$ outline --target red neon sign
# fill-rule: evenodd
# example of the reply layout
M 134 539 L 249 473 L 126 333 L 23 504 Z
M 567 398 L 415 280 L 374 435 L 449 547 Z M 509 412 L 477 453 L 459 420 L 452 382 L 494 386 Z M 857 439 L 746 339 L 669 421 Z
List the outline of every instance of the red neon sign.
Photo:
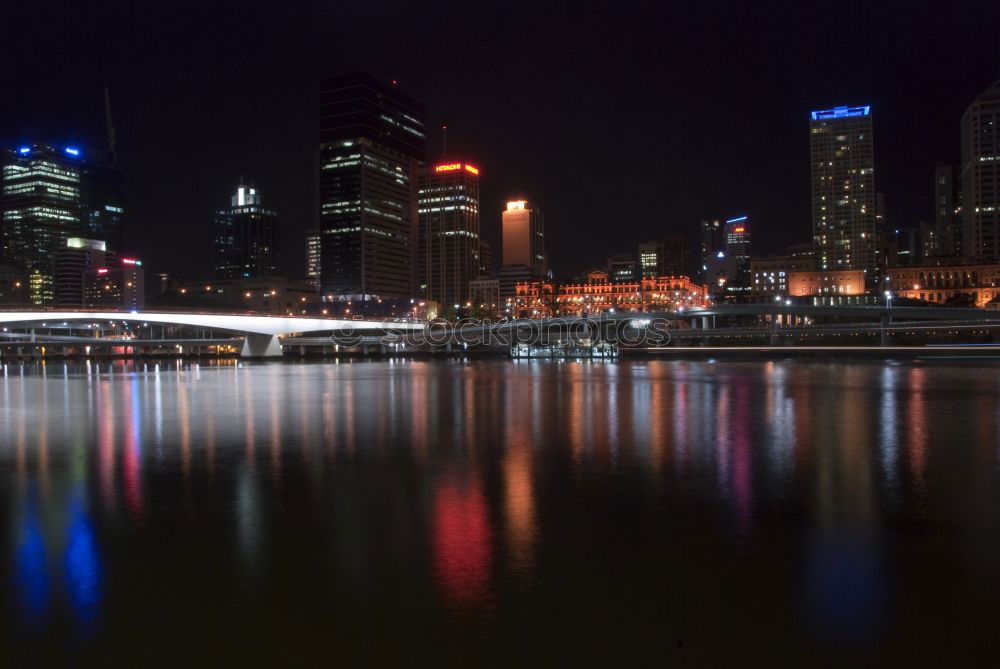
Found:
M 733 232 L 736 233 L 742 233 L 746 230 L 745 229 L 743 226 L 739 226 L 739 227 L 734 228 Z
M 467 164 L 464 165 L 465 170 L 475 175 L 479 175 L 479 169 L 471 165 Z
M 449 164 L 444 164 L 436 166 L 435 169 L 436 172 L 442 172 L 459 170 L 463 167 L 461 163 L 451 163 Z
M 106 268 L 101 268 L 97 269 L 97 271 L 98 274 L 104 274 L 108 273 L 108 269 Z

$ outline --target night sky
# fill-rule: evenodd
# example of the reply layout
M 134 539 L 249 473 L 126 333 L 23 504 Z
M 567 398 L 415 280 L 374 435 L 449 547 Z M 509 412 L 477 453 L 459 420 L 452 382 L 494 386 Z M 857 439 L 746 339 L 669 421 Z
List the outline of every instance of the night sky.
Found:
M 550 259 L 556 274 L 573 274 L 650 238 L 676 233 L 694 235 L 701 218 L 749 214 L 757 253 L 774 252 L 810 238 L 808 111 L 838 105 L 872 104 L 876 127 L 876 179 L 894 225 L 905 227 L 933 217 L 932 177 L 936 162 L 959 155 L 959 117 L 972 99 L 1000 76 L 1000 2 L 877 2 L 730 3 L 388 1 L 328 2 L 36 2 L 2 3 L 0 138 L 7 147 L 29 140 L 104 146 L 104 86 L 110 88 L 121 166 L 127 171 L 128 251 L 143 256 L 151 270 L 208 276 L 212 265 L 212 210 L 226 204 L 241 175 L 261 189 L 265 205 L 280 212 L 282 267 L 291 277 L 304 275 L 304 233 L 314 222 L 319 79 L 358 70 L 399 81 L 400 88 L 427 106 L 430 160 L 441 157 L 440 124 L 448 123 L 450 154 L 482 167 L 483 233 L 498 246 L 501 203 L 515 194 L 537 202 L 545 215 Z

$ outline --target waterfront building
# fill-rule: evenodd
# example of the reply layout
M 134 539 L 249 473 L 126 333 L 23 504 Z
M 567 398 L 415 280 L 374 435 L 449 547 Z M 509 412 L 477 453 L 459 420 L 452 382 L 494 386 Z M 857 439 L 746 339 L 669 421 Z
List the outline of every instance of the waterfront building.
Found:
M 664 239 L 651 241 L 640 244 L 638 250 L 641 278 L 654 278 L 658 276 L 689 276 L 693 268 L 690 243 L 684 236 L 671 236 Z
M 783 256 L 775 256 L 753 257 L 750 262 L 751 284 L 751 293 L 760 296 L 788 295 L 788 277 L 793 272 L 812 271 L 814 267 L 811 256 L 803 256 L 785 255 Z
M 55 256 L 60 249 L 64 248 L 69 237 L 79 235 L 80 227 L 80 149 L 73 147 L 56 148 L 35 143 L 6 151 L 3 158 L 3 182 L 1 206 L 4 260 L 27 278 L 29 302 L 35 305 L 52 305 L 55 299 Z
M 392 297 L 412 297 L 416 294 L 415 259 L 417 252 L 417 171 L 426 159 L 424 112 L 422 105 L 400 91 L 394 84 L 388 85 L 366 74 L 351 74 L 322 81 L 320 100 L 319 191 L 321 246 L 321 294 L 330 301 L 365 300 Z
M 894 296 L 922 300 L 938 304 L 954 304 L 958 306 L 973 306 L 984 307 L 1000 297 L 1000 264 L 972 264 L 951 259 L 941 259 L 940 265 L 925 263 L 918 266 L 894 268 L 888 275 L 889 280 L 887 288 Z
M 860 270 L 837 270 L 795 271 L 788 273 L 788 294 L 793 297 L 852 298 L 865 295 L 865 288 L 866 272 Z M 828 302 L 833 305 L 838 302 Z
M 499 276 L 501 300 L 505 300 L 515 294 L 515 284 L 540 280 L 545 276 L 547 268 L 547 258 L 545 250 L 544 225 L 540 211 L 525 200 L 515 200 L 506 202 L 506 207 L 502 214 L 502 264 Z
M 262 206 L 260 194 L 256 188 L 240 184 L 231 198 L 230 206 L 216 210 L 215 223 L 215 276 L 219 278 L 257 278 L 275 275 L 277 270 L 276 261 L 278 242 L 277 217 L 275 212 Z
M 116 255 L 108 251 L 106 242 L 102 240 L 95 240 L 77 237 L 70 237 L 63 248 L 58 250 L 55 255 L 55 304 L 59 306 L 81 307 L 86 305 L 84 275 L 99 268 L 106 268 L 117 259 Z
M 319 231 L 311 231 L 306 233 L 306 268 L 307 282 L 314 286 L 317 291 L 319 290 L 321 271 L 321 255 L 320 248 L 321 236 Z
M 1000 260 L 1000 79 L 969 104 L 961 120 L 961 176 L 962 254 L 977 261 L 992 262 Z
M 871 108 L 859 105 L 811 112 L 810 130 L 813 248 L 818 270 L 861 270 L 866 272 L 866 280 L 871 286 L 876 279 L 877 265 L 875 242 L 876 222 L 876 196 L 874 184 L 874 151 Z
M 129 310 L 142 309 L 145 303 L 145 292 L 144 271 L 141 260 L 132 258 L 119 258 L 113 255 L 105 258 L 104 266 L 90 268 L 82 273 L 83 307 Z
M 588 316 L 607 313 L 634 312 L 638 313 L 672 311 L 680 307 L 698 307 L 707 305 L 708 295 L 707 287 L 693 282 L 686 276 L 649 278 L 627 283 L 609 281 L 607 273 L 593 271 L 584 282 L 561 284 L 545 281 L 532 281 L 517 284 L 514 297 L 507 301 L 512 317 Z
M 480 231 L 479 168 L 468 162 L 443 162 L 421 169 L 418 193 L 419 239 L 418 267 L 419 291 L 422 298 L 436 301 L 446 309 L 450 306 L 466 304 L 469 300 L 469 283 L 481 274 L 480 246 Z
M 469 282 L 469 299 L 474 313 L 481 317 L 494 317 L 500 314 L 500 292 L 498 279 L 483 277 Z

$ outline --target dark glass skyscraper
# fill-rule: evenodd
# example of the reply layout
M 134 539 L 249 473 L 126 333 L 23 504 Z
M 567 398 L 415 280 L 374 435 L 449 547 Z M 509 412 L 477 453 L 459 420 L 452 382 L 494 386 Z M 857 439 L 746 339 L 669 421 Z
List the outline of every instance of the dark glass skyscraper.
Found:
M 415 295 L 415 265 L 417 230 L 417 189 L 418 169 L 425 160 L 424 110 L 421 105 L 397 89 L 365 74 L 352 74 L 326 80 L 322 83 L 320 101 L 319 191 L 321 247 L 321 292 L 325 299 L 370 299 L 376 297 L 406 297 Z
M 275 212 L 261 206 L 260 193 L 254 188 L 240 184 L 232 198 L 230 207 L 217 210 L 215 221 L 216 230 L 215 239 L 215 273 L 218 278 L 258 278 L 276 275 L 277 233 L 277 216 Z

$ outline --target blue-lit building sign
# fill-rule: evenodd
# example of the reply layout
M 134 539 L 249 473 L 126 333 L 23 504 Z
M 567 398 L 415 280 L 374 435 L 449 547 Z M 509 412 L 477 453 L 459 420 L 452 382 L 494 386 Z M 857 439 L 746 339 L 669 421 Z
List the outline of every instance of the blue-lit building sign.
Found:
M 23 155 L 30 153 L 32 147 L 26 146 L 18 148 L 18 152 Z
M 80 150 L 76 148 L 72 147 L 65 147 L 65 152 L 70 155 L 75 156 L 79 156 L 80 152 Z
M 870 114 L 870 106 L 849 107 L 843 106 L 826 110 L 812 111 L 811 116 L 812 120 L 822 120 L 849 117 L 866 116 Z
M 726 224 L 733 223 L 742 222 L 747 220 L 748 216 L 746 215 L 745 215 L 725 220 Z

